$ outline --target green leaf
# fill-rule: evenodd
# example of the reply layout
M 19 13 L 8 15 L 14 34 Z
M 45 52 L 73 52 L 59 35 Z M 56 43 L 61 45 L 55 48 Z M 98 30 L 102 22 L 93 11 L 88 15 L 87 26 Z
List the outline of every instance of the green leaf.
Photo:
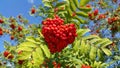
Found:
M 24 51 L 32 51 L 33 49 L 33 48 L 37 47 L 36 44 L 35 44 L 31 42 L 24 42 L 22 43 L 18 46 L 16 52 L 17 50 L 17 52 L 21 50 Z
M 74 43 L 73 49 L 77 51 L 80 47 L 80 40 L 75 40 Z
M 96 35 L 89 35 L 91 36 L 87 36 L 83 38 L 85 40 L 98 38 L 98 39 L 100 38 Z
M 32 36 L 29 36 L 25 39 L 28 41 L 36 44 L 40 44 L 40 42 L 36 40 L 37 39 Z
M 100 68 L 100 66 L 102 62 L 100 62 L 94 61 L 94 67 L 96 68 Z
M 112 53 L 109 49 L 105 48 L 101 48 L 104 53 L 108 56 L 112 55 Z
M 103 63 L 99 66 L 102 68 L 108 68 L 106 67 L 110 65 L 106 63 Z
M 17 52 L 22 51 L 20 50 L 25 51 L 32 51 L 33 49 L 29 47 L 18 47 L 16 51 Z
M 95 60 L 96 58 L 96 56 L 97 48 L 93 46 L 91 46 L 91 48 L 89 56 L 91 60 Z
M 113 42 L 108 39 L 107 39 L 103 41 L 105 42 L 101 44 L 101 48 L 102 46 L 103 48 L 111 44 Z
M 6 41 L 4 41 L 4 48 L 7 50 L 9 50 L 11 45 L 9 45 L 11 44 Z
M 63 2 L 58 2 L 55 7 L 57 8 L 63 6 L 67 4 L 67 2 L 65 1 L 61 1 Z
M 81 23 L 84 24 L 86 22 L 77 16 L 74 16 L 76 17 L 72 17 L 77 20 Z
M 35 44 L 31 42 L 25 42 L 21 43 L 18 47 L 36 47 L 36 44 Z
M 77 8 L 74 3 L 73 0 L 69 0 L 70 4 L 70 7 L 73 12 L 75 12 Z
M 42 48 L 37 47 L 39 48 L 36 48 L 35 52 L 32 53 L 34 65 L 37 66 L 38 66 L 43 63 L 44 57 L 43 58 L 43 53 L 41 49 Z
M 72 16 L 72 12 L 73 13 L 71 9 L 69 8 L 71 7 L 66 6 L 69 16 Z
M 85 42 L 82 40 L 81 39 L 80 51 L 81 54 L 84 54 L 85 46 Z
M 29 51 L 24 51 L 26 52 L 22 52 L 22 53 L 18 55 L 18 59 L 21 60 L 25 60 L 29 58 L 30 58 L 32 53 Z
M 114 56 L 115 61 L 116 60 L 120 60 L 120 56 Z
M 88 13 L 90 11 L 91 11 L 92 8 L 82 7 L 77 8 L 81 11 Z
M 72 58 L 70 59 L 74 62 L 73 63 L 80 65 L 82 64 L 82 61 L 76 58 Z
M 102 53 L 102 52 L 99 48 L 97 51 L 97 55 L 100 60 L 103 56 Z
M 91 0 L 80 0 L 80 6 L 84 6 Z
M 96 38 L 89 41 L 92 43 L 98 43 L 100 41 L 101 43 L 101 38 L 97 38 L 96 40 Z
M 78 36 L 84 36 L 87 32 L 91 31 L 88 29 L 78 29 L 77 32 Z
M 75 13 L 77 14 L 75 15 L 81 16 L 86 18 L 87 16 L 88 18 L 88 14 L 84 12 L 79 11 Z
M 42 0 L 42 1 L 44 4 L 44 6 L 48 7 L 52 7 L 50 1 L 48 0 Z
M 77 8 L 79 7 L 79 1 L 77 0 L 72 0 Z
M 41 48 L 46 56 L 46 57 L 50 58 L 50 52 L 47 46 L 48 45 L 40 45 Z

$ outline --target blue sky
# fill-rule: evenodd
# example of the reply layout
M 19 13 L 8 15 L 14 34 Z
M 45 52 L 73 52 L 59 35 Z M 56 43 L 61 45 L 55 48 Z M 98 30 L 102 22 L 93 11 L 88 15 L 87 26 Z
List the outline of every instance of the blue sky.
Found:
M 22 15 L 29 20 L 30 23 L 37 23 L 35 24 L 40 23 L 41 18 L 40 20 L 40 18 L 36 18 L 29 15 L 29 11 L 32 6 L 34 5 L 38 7 L 42 0 L 0 0 L 0 14 L 1 14 L 6 17 L 14 16 L 15 17 L 20 14 Z M 12 42 L 14 41 L 10 41 L 9 37 L 7 36 L 1 36 L 0 39 L 0 52 L 4 50 L 3 44 L 3 40 L 4 40 Z

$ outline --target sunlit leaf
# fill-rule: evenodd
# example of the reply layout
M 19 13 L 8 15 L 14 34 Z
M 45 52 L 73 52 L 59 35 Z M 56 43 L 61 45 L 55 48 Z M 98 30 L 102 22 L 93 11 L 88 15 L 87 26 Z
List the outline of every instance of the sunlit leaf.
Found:
M 41 48 L 46 56 L 46 57 L 50 58 L 50 52 L 47 46 L 45 45 L 40 45 Z

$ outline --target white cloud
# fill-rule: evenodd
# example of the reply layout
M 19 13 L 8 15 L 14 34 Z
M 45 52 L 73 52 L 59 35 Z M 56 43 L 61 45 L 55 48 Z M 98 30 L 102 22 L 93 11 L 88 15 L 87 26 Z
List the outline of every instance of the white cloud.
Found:
M 28 0 L 29 3 L 33 4 L 34 2 L 34 0 Z

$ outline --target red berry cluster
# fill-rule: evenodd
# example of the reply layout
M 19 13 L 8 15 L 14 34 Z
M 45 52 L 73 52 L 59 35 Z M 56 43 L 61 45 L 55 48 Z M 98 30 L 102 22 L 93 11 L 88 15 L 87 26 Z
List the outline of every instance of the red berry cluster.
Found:
M 5 58 L 6 57 L 9 59 L 13 59 L 14 57 L 10 52 L 6 50 L 6 52 L 5 50 L 3 54 Z
M 83 68 L 90 68 L 92 67 L 88 65 L 84 65 L 84 64 L 80 67 Z
M 47 18 L 46 20 L 42 22 L 43 26 L 42 29 L 42 33 L 45 39 L 45 40 L 47 43 L 51 53 L 59 52 L 63 49 L 69 44 L 70 44 L 74 41 L 76 36 L 77 36 L 76 31 L 75 25 L 73 24 L 64 24 L 64 20 L 60 18 L 57 16 L 55 16 L 54 19 Z
M 108 24 L 110 24 L 111 26 L 111 24 L 119 19 L 118 17 L 114 17 L 112 18 L 108 18 Z
M 106 15 L 104 14 L 99 14 L 98 19 L 98 20 L 103 19 L 107 18 L 106 17 Z
M 97 15 L 99 14 L 99 11 L 100 10 L 96 9 L 92 12 L 88 13 L 89 19 L 94 20 Z
M 55 68 L 61 68 L 61 64 L 56 62 L 57 61 L 53 61 L 52 63 L 54 67 Z

